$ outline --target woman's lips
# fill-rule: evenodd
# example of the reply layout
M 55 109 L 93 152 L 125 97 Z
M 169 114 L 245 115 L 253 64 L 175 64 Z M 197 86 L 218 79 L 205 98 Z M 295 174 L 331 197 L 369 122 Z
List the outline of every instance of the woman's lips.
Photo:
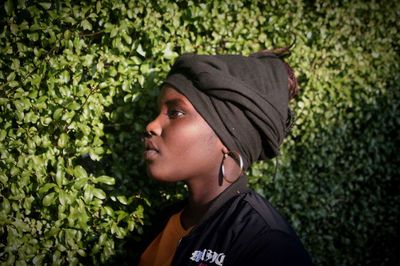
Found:
M 145 160 L 152 160 L 156 159 L 159 155 L 159 152 L 157 150 L 151 149 L 146 149 L 144 152 L 144 156 Z
M 159 150 L 155 144 L 155 143 L 149 140 L 146 140 L 145 143 L 145 147 L 144 156 L 145 160 L 153 160 L 157 157 L 158 157 L 160 153 Z

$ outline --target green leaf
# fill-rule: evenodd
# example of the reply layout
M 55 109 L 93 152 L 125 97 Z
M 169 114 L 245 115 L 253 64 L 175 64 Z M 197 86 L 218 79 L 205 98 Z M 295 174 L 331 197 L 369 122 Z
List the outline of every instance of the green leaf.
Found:
M 102 208 L 102 213 L 105 215 L 106 214 L 110 216 L 113 216 L 114 214 L 114 212 L 112 208 L 108 206 L 106 206 Z
M 10 211 L 10 204 L 7 198 L 3 198 L 2 201 L 3 199 L 2 204 L 2 211 L 4 211 L 7 215 Z
M 57 184 L 60 188 L 63 185 L 65 174 L 64 170 L 62 166 L 59 166 L 58 168 L 57 166 L 57 170 L 55 178 Z
M 65 20 L 64 18 L 65 22 L 66 22 L 72 25 L 75 25 L 77 23 L 75 19 L 73 17 L 69 16 L 67 16 L 66 18 L 65 16 Z
M 0 105 L 4 105 L 10 101 L 6 98 L 0 98 Z
M 11 23 L 10 28 L 11 33 L 14 33 L 12 34 L 17 35 L 18 31 L 18 29 L 19 29 L 17 24 L 13 23 Z
M 93 192 L 92 190 L 94 196 L 100 199 L 105 199 L 106 197 L 106 195 L 104 191 L 98 188 L 93 188 Z
M 144 57 L 146 56 L 146 53 L 143 49 L 141 44 L 140 43 L 136 49 L 136 52 L 140 55 Z
M 63 82 L 64 83 L 68 83 L 70 80 L 70 75 L 69 71 L 65 70 L 65 72 L 64 70 L 60 76 L 60 78 Z
M 123 204 L 126 205 L 128 204 L 128 200 L 127 200 L 126 196 L 122 195 L 118 195 L 120 196 L 117 196 L 118 201 Z
M 65 205 L 68 199 L 67 198 L 66 192 L 62 190 L 60 190 L 59 193 L 59 201 L 61 205 Z
M 52 4 L 48 2 L 39 2 L 39 5 L 43 7 L 43 8 L 47 10 L 50 9 Z
M 127 35 L 125 31 L 122 35 L 122 36 L 127 43 L 130 44 L 132 43 L 132 39 L 128 34 Z
M 94 190 L 93 186 L 89 185 L 88 185 L 84 187 L 84 201 L 87 203 L 91 202 L 93 198 L 93 188 Z
M 59 108 L 55 110 L 53 114 L 53 119 L 55 120 L 59 120 L 62 115 L 64 109 L 63 108 Z
M 6 175 L 2 174 L 0 174 L 0 182 L 4 185 L 6 185 L 8 181 L 8 177 Z
M 170 43 L 168 43 L 164 51 L 164 55 L 163 55 L 165 59 L 171 60 L 179 56 L 178 55 L 178 54 L 172 50 L 172 44 Z
M 7 77 L 7 81 L 13 81 L 14 80 L 16 76 L 15 72 L 11 72 Z
M 81 23 L 81 27 L 82 26 L 84 30 L 92 30 L 92 25 L 89 21 L 85 19 L 85 21 L 84 19 Z
M 85 250 L 81 249 L 78 249 L 77 252 L 80 256 L 85 257 L 86 257 L 86 253 Z
M 52 121 L 51 117 L 47 117 L 44 116 L 40 117 L 40 123 L 44 126 L 48 126 Z
M 115 179 L 113 177 L 109 177 L 109 176 L 104 175 L 96 178 L 95 177 L 95 182 L 98 183 L 103 183 L 109 185 L 114 185 L 115 183 Z
M 13 1 L 12 0 L 8 0 L 4 2 L 4 7 L 7 14 L 10 15 L 13 13 L 14 9 Z
M 75 102 L 71 102 L 71 103 L 67 105 L 67 108 L 70 110 L 79 110 L 81 106 L 79 103 Z
M 119 30 L 118 27 L 116 27 L 114 26 L 111 31 L 110 36 L 110 38 L 113 38 L 117 35 Z
M 28 99 L 24 99 L 22 100 L 16 100 L 15 99 L 14 104 L 17 110 L 25 110 L 30 108 L 30 103 Z
M 76 167 L 75 165 L 73 172 L 75 177 L 78 178 L 83 178 L 83 179 L 88 177 L 88 175 L 86 171 L 82 166 L 78 165 Z
M 36 32 L 30 34 L 28 34 L 28 37 L 30 40 L 35 42 L 39 40 L 39 34 Z M 36 56 L 40 56 L 40 54 L 36 54 Z
M 43 262 L 45 258 L 45 255 L 36 255 L 32 260 L 33 265 L 43 265 Z
M 72 119 L 73 119 L 75 115 L 75 111 L 73 109 L 72 111 L 68 111 L 63 114 L 61 120 L 66 121 L 64 122 L 70 123 Z
M 92 54 L 88 54 L 84 56 L 83 57 L 83 63 L 82 63 L 83 65 L 88 67 L 93 65 L 93 61 L 94 57 Z
M 53 183 L 47 183 L 45 184 L 41 187 L 40 187 L 38 191 L 40 195 L 41 194 L 48 192 L 51 188 L 53 188 L 57 186 L 57 185 Z
M 144 63 L 140 66 L 140 70 L 142 74 L 148 74 L 150 71 L 150 67 L 148 63 Z
M 34 197 L 32 196 L 28 196 L 30 197 L 25 197 L 23 204 L 24 210 L 25 208 L 25 213 L 29 214 L 31 210 L 32 202 L 34 201 Z
M 61 148 L 65 148 L 68 142 L 69 138 L 68 134 L 64 133 L 62 133 L 59 138 L 58 141 L 58 146 Z
M 18 82 L 14 80 L 14 81 L 9 82 L 8 85 L 9 87 L 14 88 L 18 86 L 20 84 Z
M 89 178 L 85 177 L 86 178 L 81 178 L 75 179 L 77 180 L 73 183 L 73 187 L 78 190 L 80 189 L 88 182 Z
M 43 199 L 42 201 L 43 205 L 47 207 L 54 204 L 55 203 L 56 193 L 54 192 L 50 192 L 52 193 L 47 194 Z
M 118 214 L 117 221 L 118 223 L 124 219 L 129 215 L 127 212 L 123 211 L 117 211 L 116 213 Z

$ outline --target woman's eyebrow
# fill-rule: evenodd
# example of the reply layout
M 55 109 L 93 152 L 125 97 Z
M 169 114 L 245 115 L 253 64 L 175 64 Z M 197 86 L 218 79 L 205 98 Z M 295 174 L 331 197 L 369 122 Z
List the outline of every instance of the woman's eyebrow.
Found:
M 168 106 L 180 105 L 184 105 L 184 106 L 186 105 L 185 101 L 181 100 L 183 99 L 176 98 L 172 98 L 174 99 L 168 99 L 164 101 L 160 101 L 160 105 L 163 105 L 164 104 Z

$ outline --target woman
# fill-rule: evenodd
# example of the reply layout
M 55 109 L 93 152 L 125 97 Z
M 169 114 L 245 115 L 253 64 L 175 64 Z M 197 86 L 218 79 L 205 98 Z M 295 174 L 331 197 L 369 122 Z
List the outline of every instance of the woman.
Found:
M 274 54 L 264 51 L 247 57 L 239 55 L 202 55 L 188 54 L 180 56 L 174 64 L 163 85 L 159 104 L 160 110 L 158 116 L 146 126 L 144 157 L 146 161 L 148 174 L 153 178 L 160 181 L 171 182 L 184 181 L 189 191 L 189 199 L 167 221 L 141 256 L 140 265 L 311 265 L 310 259 L 296 235 L 287 223 L 269 203 L 259 195 L 247 187 L 247 179 L 244 172 L 252 163 L 260 159 L 274 158 L 279 152 L 279 148 L 291 125 L 291 113 L 288 107 L 288 100 L 297 93 L 297 82 L 290 67 Z

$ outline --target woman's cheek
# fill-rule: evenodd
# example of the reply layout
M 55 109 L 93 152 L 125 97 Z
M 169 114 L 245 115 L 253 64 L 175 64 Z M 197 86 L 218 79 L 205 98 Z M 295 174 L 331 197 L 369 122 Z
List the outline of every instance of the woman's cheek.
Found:
M 188 124 L 183 122 L 178 124 L 174 128 L 170 129 L 166 132 L 166 145 L 171 149 L 177 149 L 181 155 L 183 153 L 188 149 L 189 149 L 198 141 L 201 134 L 201 131 L 199 127 L 193 123 Z

